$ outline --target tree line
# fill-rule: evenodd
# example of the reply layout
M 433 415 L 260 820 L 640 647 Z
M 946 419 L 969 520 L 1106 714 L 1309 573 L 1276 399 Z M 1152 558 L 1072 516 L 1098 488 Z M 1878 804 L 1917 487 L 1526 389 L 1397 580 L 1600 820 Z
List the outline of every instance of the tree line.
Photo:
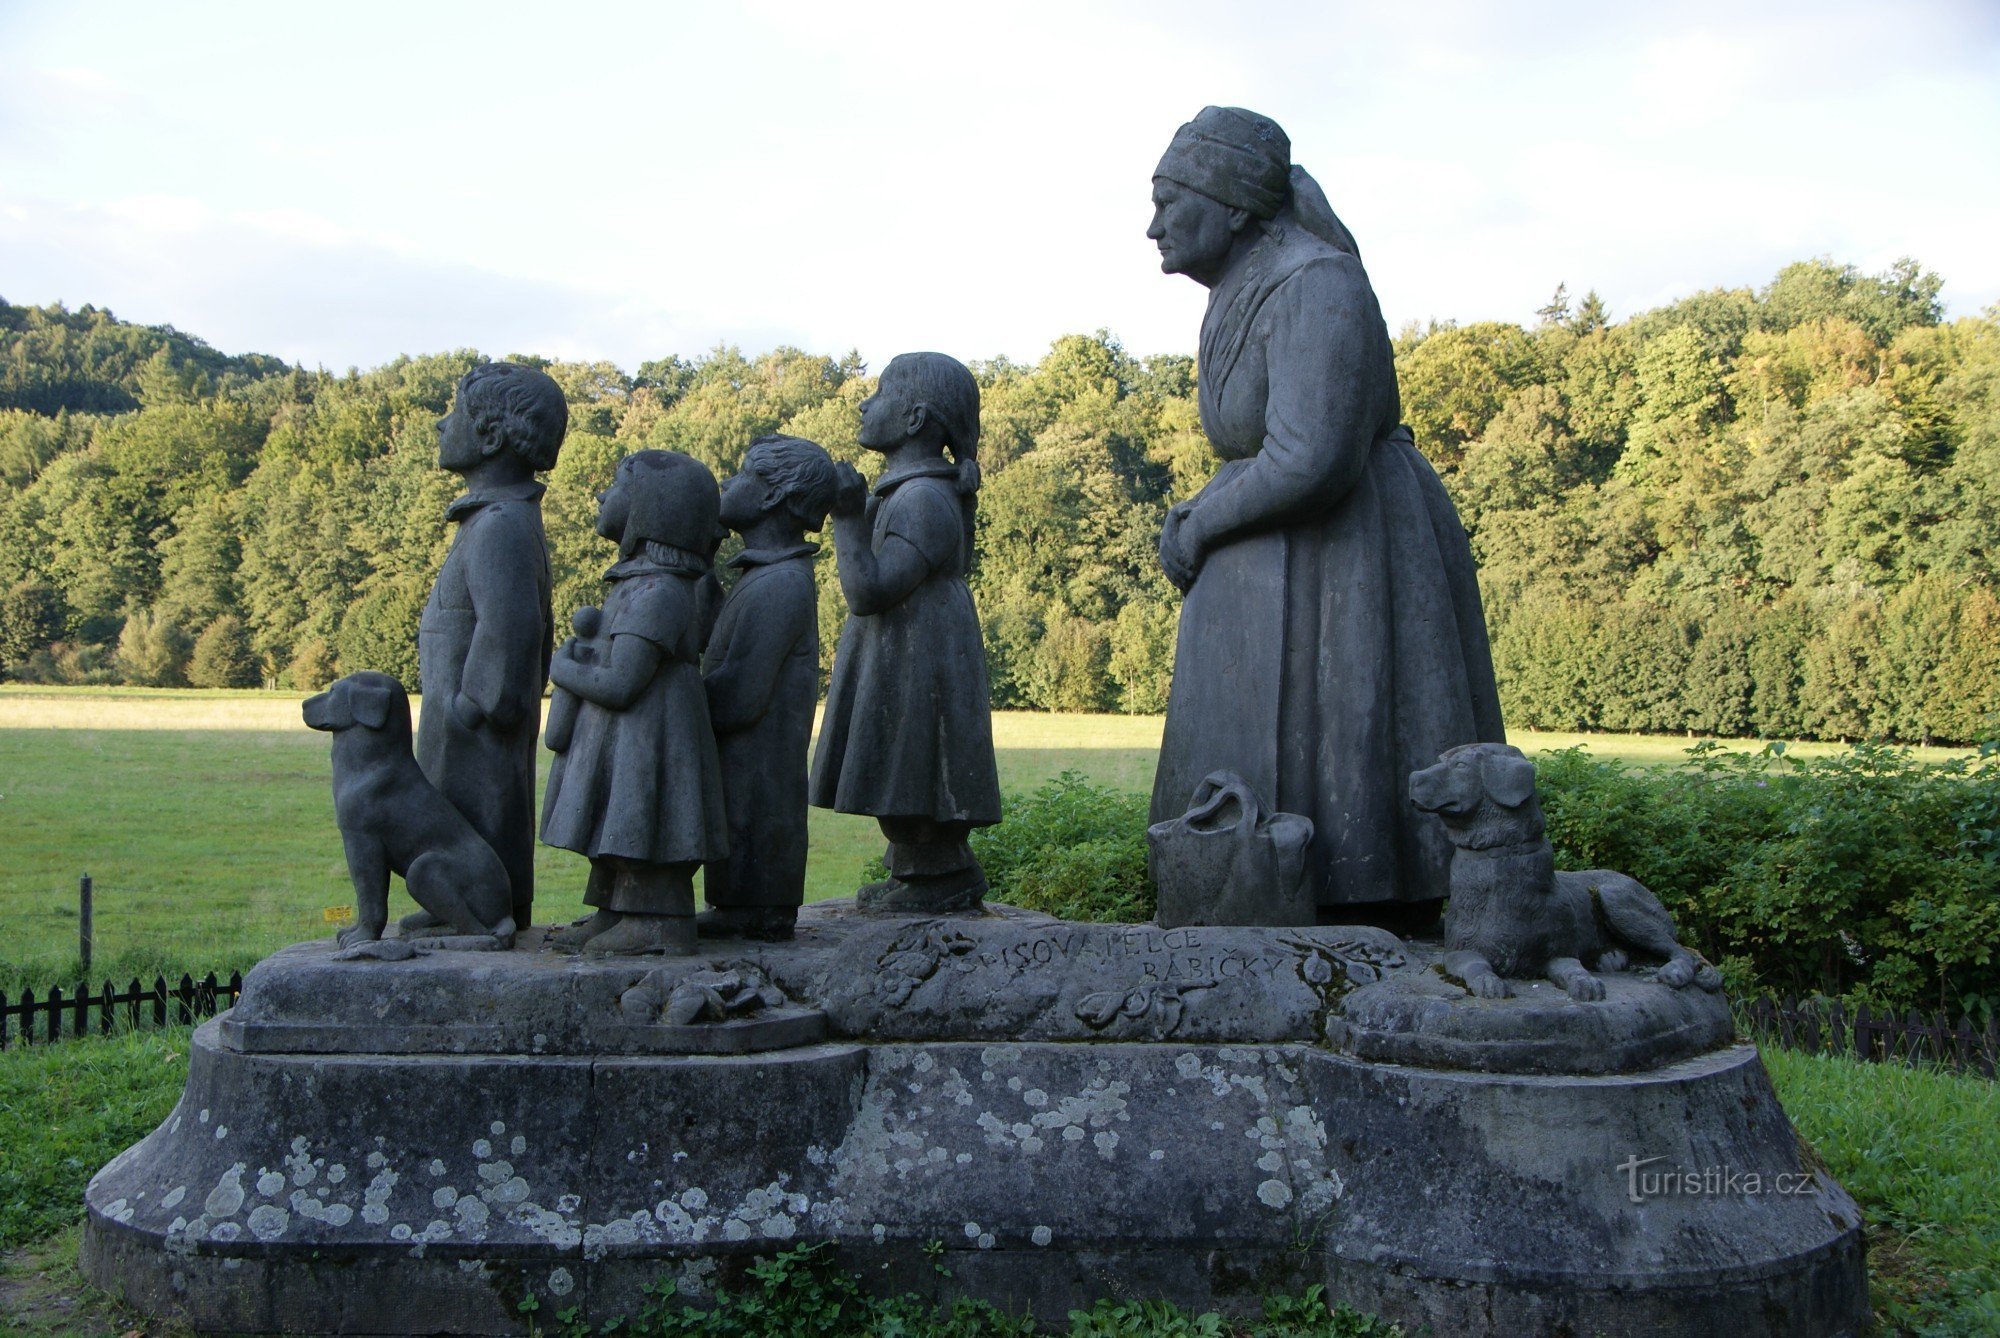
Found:
M 1405 417 L 1456 500 L 1475 546 L 1508 722 L 1524 727 L 1965 742 L 2000 733 L 2000 311 L 1942 323 L 1938 277 L 1907 260 L 1876 276 L 1822 259 L 1788 265 L 1763 289 L 1715 289 L 1621 320 L 1561 287 L 1532 326 L 1495 322 L 1408 327 L 1394 341 Z M 436 468 L 434 424 L 477 352 L 426 355 L 341 374 L 222 354 L 178 330 L 121 323 L 103 309 L 0 306 L 0 673 L 27 681 L 314 687 L 363 666 L 415 680 L 415 622 L 449 538 L 441 519 L 457 480 Z M 1191 356 L 1134 357 L 1104 332 L 1061 337 L 1037 363 L 975 362 L 983 400 L 976 592 L 998 707 L 1154 712 L 1165 706 L 1178 604 L 1154 557 L 1164 507 L 1205 483 L 1215 464 L 1199 425 Z M 594 496 L 632 449 L 680 449 L 726 477 L 759 434 L 793 432 L 858 463 L 857 406 L 873 387 L 862 359 L 781 348 L 752 359 L 726 348 L 621 367 L 535 358 L 566 390 L 573 422 L 544 502 L 561 612 L 596 599 L 609 554 L 593 532 Z M 843 611 L 829 549 L 819 563 L 824 653 L 830 657 Z

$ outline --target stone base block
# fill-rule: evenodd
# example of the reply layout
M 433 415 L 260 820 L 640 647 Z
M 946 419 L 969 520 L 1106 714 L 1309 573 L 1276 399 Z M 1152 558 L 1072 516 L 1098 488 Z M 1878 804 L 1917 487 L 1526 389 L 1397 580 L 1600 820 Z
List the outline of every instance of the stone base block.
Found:
M 1334 1297 L 1444 1333 L 1836 1334 L 1857 1332 L 1866 1310 L 1858 1214 L 1843 1191 L 1800 1154 L 1753 1050 L 1737 1047 L 1635 1078 L 1495 1076 L 1372 1064 L 1302 1046 L 826 1044 L 768 1056 L 562 1060 L 424 1056 L 345 1058 L 243 1055 L 221 1047 L 214 1022 L 196 1034 L 188 1092 L 170 1119 L 92 1181 L 83 1265 L 95 1283 L 202 1330 L 369 1333 L 513 1333 L 525 1295 L 604 1321 L 637 1308 L 640 1285 L 671 1275 L 695 1298 L 763 1253 L 826 1239 L 871 1287 L 935 1287 L 936 1245 L 961 1291 L 1050 1317 L 1103 1295 L 1162 1296 L 1190 1305 L 1253 1312 L 1261 1295 L 1324 1281 Z
M 1382 1061 L 1328 1049 L 1322 1038 L 1348 1001 L 1387 981 L 1427 974 L 1426 953 L 1350 930 L 1182 931 L 1075 926 L 1014 914 L 897 925 L 833 911 L 807 917 L 799 941 L 735 955 L 783 986 L 785 999 L 754 1019 L 764 1050 L 648 1023 L 629 995 L 651 971 L 650 998 L 703 964 L 584 962 L 539 953 L 443 954 L 406 963 L 338 963 L 322 948 L 288 949 L 254 971 L 238 1008 L 195 1032 L 187 1087 L 173 1115 L 90 1182 L 82 1268 L 96 1285 L 204 1331 L 505 1334 L 524 1327 L 524 1298 L 603 1323 L 640 1307 L 642 1286 L 668 1276 L 696 1300 L 781 1248 L 826 1240 L 869 1288 L 934 1294 L 940 1286 L 1053 1319 L 1108 1294 L 1254 1314 L 1263 1295 L 1323 1282 L 1333 1297 L 1440 1334 L 1858 1334 L 1867 1314 L 1859 1215 L 1846 1193 L 1802 1154 L 1753 1048 L 1726 1045 L 1622 1074 L 1503 1072 Z M 1672 992 L 1630 984 L 1645 1008 Z

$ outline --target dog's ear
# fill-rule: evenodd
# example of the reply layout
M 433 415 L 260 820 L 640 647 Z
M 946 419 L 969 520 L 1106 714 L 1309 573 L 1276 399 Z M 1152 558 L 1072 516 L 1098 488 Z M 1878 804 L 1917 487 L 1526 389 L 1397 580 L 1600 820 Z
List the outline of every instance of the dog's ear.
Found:
M 1511 750 L 1507 753 L 1489 754 L 1481 758 L 1481 782 L 1489 797 L 1504 808 L 1517 808 L 1535 794 L 1535 774 L 1533 764 L 1525 757 Z
M 393 702 L 393 689 L 389 684 L 382 682 L 364 682 L 350 681 L 347 685 L 351 712 L 355 721 L 367 728 L 380 729 L 387 724 Z

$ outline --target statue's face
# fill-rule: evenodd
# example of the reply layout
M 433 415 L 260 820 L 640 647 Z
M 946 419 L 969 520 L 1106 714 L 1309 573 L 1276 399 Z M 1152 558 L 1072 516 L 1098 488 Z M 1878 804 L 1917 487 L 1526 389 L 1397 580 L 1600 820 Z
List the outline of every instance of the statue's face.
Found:
M 438 464 L 446 470 L 462 471 L 478 464 L 488 455 L 485 444 L 470 417 L 456 400 L 448 413 L 437 422 L 438 442 Z
M 861 423 L 857 433 L 857 443 L 869 449 L 889 450 L 907 440 L 910 432 L 911 405 L 907 393 L 900 383 L 885 373 L 879 383 L 876 392 L 860 404 Z
M 747 462 L 742 470 L 721 485 L 719 517 L 723 525 L 739 532 L 760 519 L 769 502 L 770 487 Z
M 1226 261 L 1239 226 L 1234 217 L 1242 212 L 1167 178 L 1155 177 L 1153 184 L 1154 215 L 1145 235 L 1156 242 L 1161 255 L 1163 273 L 1181 273 L 1204 283 L 1212 283 Z
M 629 489 L 632 485 L 629 471 L 621 466 L 615 475 L 612 485 L 598 496 L 599 508 L 596 526 L 597 533 L 602 537 L 616 541 L 621 540 L 629 517 L 630 507 Z

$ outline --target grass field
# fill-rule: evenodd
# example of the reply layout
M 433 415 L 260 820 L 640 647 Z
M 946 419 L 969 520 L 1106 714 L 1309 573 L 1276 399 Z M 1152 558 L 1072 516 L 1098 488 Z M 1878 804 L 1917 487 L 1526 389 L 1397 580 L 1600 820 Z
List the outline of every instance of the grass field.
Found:
M 77 977 L 77 879 L 87 871 L 95 884 L 93 980 L 246 968 L 278 946 L 330 932 L 326 914 L 352 905 L 340 844 L 333 822 L 326 737 L 303 727 L 296 693 L 0 686 L 0 991 L 72 983 Z M 1067 769 L 1128 792 L 1149 789 L 1161 718 L 1001 713 L 994 720 L 1002 789 L 1020 793 Z M 872 820 L 813 809 L 807 895 L 813 900 L 850 893 L 882 842 Z M 543 846 L 537 856 L 537 920 L 558 923 L 580 913 L 586 865 L 580 856 Z M 1583 743 L 1596 753 L 1641 765 L 1671 764 L 1689 744 L 1685 739 L 1607 735 L 1522 735 L 1515 740 L 1531 752 Z M 1834 751 L 1831 745 L 1797 745 L 1800 752 Z

